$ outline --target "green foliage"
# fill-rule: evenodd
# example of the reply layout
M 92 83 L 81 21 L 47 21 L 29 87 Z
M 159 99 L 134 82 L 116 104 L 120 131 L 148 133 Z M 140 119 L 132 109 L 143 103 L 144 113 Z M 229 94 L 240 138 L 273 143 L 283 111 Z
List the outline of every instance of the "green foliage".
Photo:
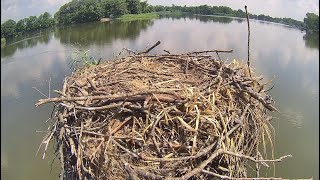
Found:
M 128 10 L 130 14 L 137 14 L 141 13 L 141 7 L 140 0 L 126 0 Z
M 246 17 L 246 13 L 240 9 L 236 10 L 238 11 L 234 11 L 234 15 L 237 17 L 241 17 L 244 18 Z
M 8 38 L 12 37 L 16 35 L 16 29 L 15 31 L 16 26 L 16 22 L 14 20 L 10 19 L 8 20 L 2 24 L 1 25 L 1 38 Z
M 149 13 L 154 12 L 154 7 L 150 5 L 148 6 L 147 7 L 145 11 L 145 13 Z
M 36 16 L 29 16 L 31 17 L 27 18 L 26 23 L 26 31 L 32 31 L 38 29 L 39 29 L 40 25 Z
M 59 11 L 55 14 L 55 18 L 57 21 L 57 23 L 62 25 L 78 23 L 96 21 L 103 17 L 118 17 L 125 14 L 131 13 L 136 14 L 141 12 L 140 0 L 72 0 L 72 1 L 60 7 Z
M 6 21 L 6 22 L 1 25 L 1 37 L 11 38 L 17 36 L 17 35 L 21 35 L 27 32 L 30 32 L 51 27 L 54 25 L 54 20 L 48 12 L 44 12 L 46 13 L 40 15 L 39 17 L 33 16 L 19 20 L 17 23 L 15 21 L 11 20 Z
M 27 28 L 26 24 L 27 18 L 25 18 L 20 20 L 19 20 L 16 25 L 16 29 L 17 33 L 22 33 L 26 32 L 26 26 Z
M 88 49 L 87 51 L 75 49 L 71 54 L 71 67 L 76 68 L 78 67 L 76 66 L 89 66 L 98 65 L 100 60 L 98 60 L 94 58 L 89 56 L 88 52 L 90 51 Z
M 313 13 L 307 13 L 306 16 L 306 18 L 304 18 L 304 22 L 306 26 L 307 29 L 315 31 L 319 31 L 319 16 Z
M 145 13 L 147 11 L 147 7 L 148 7 L 147 1 L 142 1 L 141 3 L 140 1 L 140 6 L 141 12 Z
M 38 18 L 38 21 L 40 25 L 40 28 L 48 28 L 53 26 L 54 24 L 54 20 L 51 15 L 47 12 L 43 13 L 45 14 L 41 14 Z
M 148 4 L 147 1 L 141 1 L 140 3 L 140 7 L 141 13 L 149 13 L 154 12 L 154 7 L 153 6 Z
M 232 10 L 231 8 L 224 6 L 213 6 L 203 5 L 191 7 L 183 6 L 179 6 L 173 5 L 170 7 L 158 6 L 154 6 L 154 11 L 157 12 L 165 11 L 178 12 L 206 15 L 214 15 L 231 16 L 244 18 L 246 17 L 246 13 L 242 10 L 240 9 L 236 10 Z M 273 22 L 280 23 L 292 26 L 297 28 L 304 29 L 305 27 L 305 23 L 300 21 L 295 20 L 290 18 L 274 18 L 270 16 L 262 14 L 258 15 L 250 14 L 249 12 L 249 18 L 252 19 L 256 19 L 260 20 Z
M 156 12 L 160 12 L 167 11 L 167 8 L 165 6 L 159 5 L 155 5 L 157 6 L 153 6 L 154 11 Z
M 108 0 L 103 3 L 104 10 L 104 17 L 118 17 L 125 14 L 128 14 L 129 10 L 128 12 L 126 1 L 124 0 Z
M 117 19 L 124 21 L 140 20 L 144 20 L 158 18 L 159 16 L 158 14 L 154 13 L 144 13 L 140 14 L 129 14 L 123 15 L 119 18 Z
M 72 0 L 72 1 L 62 6 L 55 15 L 55 19 L 57 20 L 57 23 L 62 25 L 69 24 L 80 23 L 94 21 L 98 20 L 103 16 L 103 12 L 104 12 L 102 0 Z

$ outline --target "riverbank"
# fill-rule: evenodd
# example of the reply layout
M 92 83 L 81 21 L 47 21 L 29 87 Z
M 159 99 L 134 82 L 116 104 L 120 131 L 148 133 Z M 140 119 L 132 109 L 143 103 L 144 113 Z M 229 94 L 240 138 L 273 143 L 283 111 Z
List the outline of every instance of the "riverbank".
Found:
M 142 20 L 146 20 L 155 19 L 163 17 L 175 17 L 177 18 L 186 16 L 211 17 L 217 17 L 235 19 L 241 19 L 245 20 L 244 18 L 233 16 L 219 14 L 221 15 L 210 15 L 194 14 L 178 11 L 162 11 L 158 12 L 147 13 L 133 14 L 127 14 L 115 19 L 106 18 L 102 18 L 96 21 L 99 22 L 105 22 L 114 20 L 127 21 Z M 8 38 L 6 38 L 6 45 L 1 47 L 4 47 L 8 45 L 9 45 L 34 36 L 38 36 L 39 32 L 42 32 L 40 31 L 33 31 L 35 32 L 30 32 L 18 35 L 19 36 Z M 277 24 L 304 31 L 304 29 L 300 29 L 297 27 L 292 26 L 281 23 L 277 23 L 273 22 L 260 20 L 256 19 L 249 19 L 251 20 L 270 23 Z M 57 25 L 53 27 L 46 29 L 42 31 L 49 31 L 55 28 L 68 27 L 75 25 L 76 24 L 68 24 L 64 25 Z M 307 34 L 311 34 L 307 32 L 313 32 L 313 31 L 309 30 L 306 30 Z M 80 24 L 85 24 L 83 23 L 77 23 Z M 319 31 L 315 31 L 314 32 L 318 32 Z M 319 46 L 315 46 L 313 47 L 317 47 Z M 312 39 L 316 40 L 315 38 Z
M 147 20 L 152 19 L 159 18 L 159 15 L 155 13 L 142 13 L 140 14 L 127 14 L 123 15 L 118 18 L 116 18 L 116 19 L 124 21 L 142 20 Z

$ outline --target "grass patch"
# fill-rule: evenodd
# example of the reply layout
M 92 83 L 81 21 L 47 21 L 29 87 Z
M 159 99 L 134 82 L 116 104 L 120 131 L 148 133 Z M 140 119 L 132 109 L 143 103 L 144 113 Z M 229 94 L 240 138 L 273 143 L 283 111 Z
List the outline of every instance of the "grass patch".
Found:
M 6 43 L 6 39 L 5 38 L 1 38 L 1 48 L 5 47 Z
M 159 15 L 154 13 L 142 13 L 140 14 L 127 14 L 120 16 L 122 17 L 116 18 L 123 21 L 141 20 L 145 20 L 157 18 L 159 17 Z
M 177 16 L 185 14 L 189 14 L 190 13 L 185 13 L 181 11 L 162 11 L 158 12 L 154 12 L 157 14 L 161 16 Z

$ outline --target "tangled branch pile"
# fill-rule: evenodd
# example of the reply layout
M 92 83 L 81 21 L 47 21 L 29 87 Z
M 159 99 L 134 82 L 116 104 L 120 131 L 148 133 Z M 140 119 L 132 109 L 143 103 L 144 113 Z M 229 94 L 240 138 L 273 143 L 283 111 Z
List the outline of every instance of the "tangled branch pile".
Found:
M 56 91 L 61 97 L 39 100 L 37 106 L 51 102 L 55 103 L 56 110 L 53 117 L 55 123 L 51 131 L 42 142 L 47 146 L 52 138 L 57 142 L 61 163 L 63 177 L 67 179 L 177 179 L 210 179 L 214 177 L 224 178 L 239 177 L 247 177 L 247 162 L 252 161 L 258 165 L 268 166 L 271 162 L 280 161 L 286 156 L 272 160 L 265 160 L 266 156 L 265 147 L 269 139 L 272 145 L 270 118 L 266 111 L 277 111 L 270 96 L 266 95 L 262 78 L 254 76 L 250 77 L 246 66 L 236 61 L 228 64 L 208 54 L 214 52 L 224 52 L 216 51 L 193 52 L 182 54 L 150 55 L 146 53 L 133 55 L 108 61 L 103 64 L 81 68 L 77 70 L 69 77 L 65 79 L 62 91 Z

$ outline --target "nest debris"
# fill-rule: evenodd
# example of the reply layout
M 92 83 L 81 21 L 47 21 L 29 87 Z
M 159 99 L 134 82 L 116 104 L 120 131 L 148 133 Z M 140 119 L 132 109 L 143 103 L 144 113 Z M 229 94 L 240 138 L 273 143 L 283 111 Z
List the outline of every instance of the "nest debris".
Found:
M 273 162 L 279 161 L 291 155 L 284 156 L 278 159 L 266 160 L 267 140 L 272 145 L 272 127 L 270 123 L 271 118 L 266 111 L 277 111 L 273 101 L 264 88 L 267 83 L 262 83 L 262 77 L 258 77 L 251 71 L 249 76 L 248 67 L 236 60 L 230 63 L 222 62 L 217 52 L 231 52 L 233 51 L 215 51 L 192 52 L 181 54 L 170 54 L 151 55 L 147 53 L 141 53 L 111 60 L 99 65 L 80 68 L 65 79 L 62 90 L 56 92 L 61 96 L 56 98 L 40 99 L 36 106 L 48 103 L 55 103 L 55 110 L 53 115 L 54 124 L 42 143 L 47 146 L 51 140 L 55 140 L 60 157 L 62 170 L 61 175 L 65 179 L 212 179 L 213 177 L 230 179 L 248 176 L 247 164 L 250 160 L 258 166 L 268 166 Z M 215 59 L 210 53 L 217 53 L 219 59 Z

